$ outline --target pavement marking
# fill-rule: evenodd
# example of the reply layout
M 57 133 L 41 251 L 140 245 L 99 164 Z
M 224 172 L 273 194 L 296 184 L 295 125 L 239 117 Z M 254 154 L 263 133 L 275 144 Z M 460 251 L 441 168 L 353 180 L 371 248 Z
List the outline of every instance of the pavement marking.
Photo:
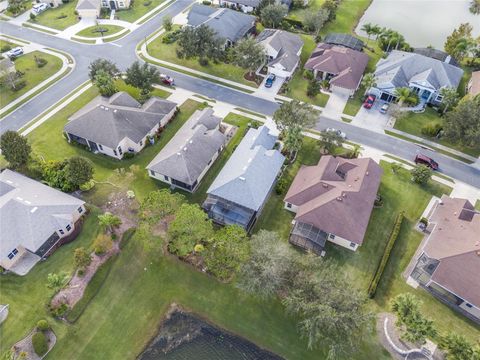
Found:
M 122 45 L 117 44 L 113 42 L 109 42 L 105 44 L 108 44 L 119 47 L 120 47 L 121 49 Z

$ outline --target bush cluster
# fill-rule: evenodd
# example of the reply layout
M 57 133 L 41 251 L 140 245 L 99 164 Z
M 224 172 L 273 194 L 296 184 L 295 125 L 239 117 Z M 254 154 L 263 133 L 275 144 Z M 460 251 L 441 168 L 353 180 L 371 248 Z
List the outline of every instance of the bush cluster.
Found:
M 104 254 L 113 247 L 113 242 L 110 236 L 103 234 L 99 234 L 93 243 L 93 249 L 96 255 L 100 255 Z
M 169 32 L 165 34 L 162 38 L 162 43 L 169 44 L 171 44 L 177 41 L 178 38 L 181 31 L 179 30 L 174 30 L 176 31 Z
M 47 320 L 43 319 L 37 322 L 37 330 L 42 331 L 46 331 L 50 329 L 50 326 Z
M 285 177 L 282 177 L 277 183 L 275 187 L 275 191 L 277 195 L 281 195 L 285 193 L 287 189 L 288 185 L 288 182 Z
M 430 122 L 421 127 L 421 133 L 426 136 L 433 137 L 437 136 L 440 131 L 442 130 L 442 126 L 440 123 L 436 122 Z
M 368 295 L 371 299 L 375 296 L 377 288 L 393 248 L 400 231 L 401 227 L 404 217 L 404 211 L 398 214 L 396 219 L 391 233 L 385 248 L 384 253 L 379 264 L 370 284 L 368 290 Z
M 32 344 L 35 352 L 38 356 L 42 356 L 45 355 L 48 350 L 48 344 L 47 339 L 44 333 L 42 332 L 36 332 L 32 337 Z

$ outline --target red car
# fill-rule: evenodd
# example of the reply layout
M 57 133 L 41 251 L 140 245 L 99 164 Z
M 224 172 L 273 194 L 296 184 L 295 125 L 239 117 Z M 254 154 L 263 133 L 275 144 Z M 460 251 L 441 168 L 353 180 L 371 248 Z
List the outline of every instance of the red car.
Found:
M 376 96 L 374 95 L 368 95 L 363 104 L 363 107 L 367 109 L 371 109 L 376 99 Z
M 429 167 L 433 170 L 438 170 L 439 166 L 439 165 L 437 162 L 423 154 L 418 154 L 415 158 L 414 162 L 417 164 L 421 164 L 425 165 Z
M 160 78 L 164 84 L 171 86 L 175 85 L 174 80 L 173 78 L 165 74 L 161 74 L 160 77 Z

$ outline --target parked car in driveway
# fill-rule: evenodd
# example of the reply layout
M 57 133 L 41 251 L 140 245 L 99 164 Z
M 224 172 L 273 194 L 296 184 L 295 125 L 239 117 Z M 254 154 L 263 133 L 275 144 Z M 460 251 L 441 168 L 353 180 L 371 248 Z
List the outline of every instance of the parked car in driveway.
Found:
M 417 154 L 414 161 L 417 164 L 421 164 L 425 165 L 429 167 L 433 170 L 438 170 L 439 166 L 439 164 L 428 156 L 421 154 Z
M 49 6 L 45 3 L 37 3 L 39 4 L 34 4 L 32 7 L 32 12 L 36 15 L 37 15 L 43 12 L 48 9 Z
M 364 100 L 363 107 L 367 109 L 371 109 L 376 99 L 376 96 L 374 95 L 368 95 L 366 99 Z
M 328 128 L 324 130 L 326 132 L 330 132 L 334 133 L 343 139 L 346 139 L 346 133 L 343 132 L 343 131 L 333 128 Z
M 161 81 L 165 84 L 171 86 L 175 85 L 174 79 L 168 75 L 164 74 L 161 74 L 160 77 Z
M 266 80 L 265 83 L 265 87 L 269 88 L 272 87 L 273 83 L 274 82 L 276 78 L 275 74 L 269 74 L 269 75 Z
M 379 111 L 381 112 L 379 113 L 386 114 L 389 108 L 389 104 L 387 103 L 386 103 L 381 106 Z
M 6 56 L 11 59 L 18 57 L 24 54 L 24 51 L 22 47 L 16 47 L 12 49 L 5 53 Z

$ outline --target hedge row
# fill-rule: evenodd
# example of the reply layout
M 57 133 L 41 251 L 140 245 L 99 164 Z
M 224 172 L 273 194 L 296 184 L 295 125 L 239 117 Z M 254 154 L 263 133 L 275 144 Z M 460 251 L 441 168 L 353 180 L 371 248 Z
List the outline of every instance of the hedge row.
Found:
M 77 302 L 73 308 L 67 313 L 66 318 L 70 323 L 75 323 L 83 313 L 93 299 L 100 290 L 107 278 L 118 255 L 114 255 L 99 267 L 88 284 L 81 299 Z M 131 228 L 126 231 L 123 235 L 120 244 L 120 250 L 124 247 L 129 239 L 133 236 L 135 229 Z
M 375 296 L 378 285 L 380 281 L 394 245 L 399 234 L 404 217 L 404 213 L 403 211 L 398 214 L 396 219 L 391 233 L 387 243 L 385 247 L 384 253 L 382 257 L 374 275 L 368 289 L 368 295 L 371 299 Z

